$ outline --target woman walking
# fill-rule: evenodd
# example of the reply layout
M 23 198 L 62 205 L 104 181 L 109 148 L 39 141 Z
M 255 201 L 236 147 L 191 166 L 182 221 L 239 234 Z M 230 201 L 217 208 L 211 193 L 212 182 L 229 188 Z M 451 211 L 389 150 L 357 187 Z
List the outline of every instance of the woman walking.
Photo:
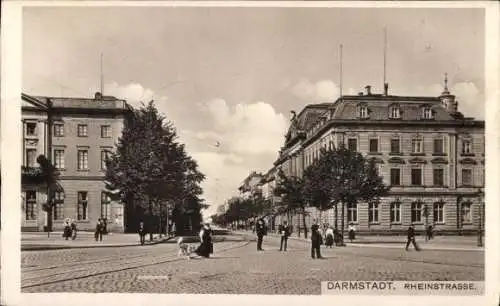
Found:
M 209 223 L 205 223 L 200 231 L 199 235 L 201 243 L 200 245 L 195 252 L 198 255 L 207 258 L 209 258 L 211 253 L 212 254 L 213 254 L 213 250 L 212 233 Z
M 334 232 L 332 227 L 331 226 L 326 230 L 325 237 L 325 246 L 332 248 L 334 243 Z

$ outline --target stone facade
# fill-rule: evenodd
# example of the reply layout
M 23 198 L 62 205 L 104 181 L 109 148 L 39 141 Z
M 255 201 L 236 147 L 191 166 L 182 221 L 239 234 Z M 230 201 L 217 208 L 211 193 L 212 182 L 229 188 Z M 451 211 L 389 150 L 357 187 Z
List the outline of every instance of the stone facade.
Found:
M 333 103 L 315 104 L 308 106 L 292 120 L 286 141 L 274 166 L 283 170 L 286 175 L 302 176 L 304 170 L 318 158 L 322 148 L 327 149 L 342 145 L 360 152 L 367 157 L 376 159 L 380 173 L 386 184 L 391 186 L 390 195 L 377 204 L 358 203 L 356 207 L 346 207 L 344 212 L 346 228 L 352 221 L 359 231 L 378 233 L 403 232 L 411 223 L 423 230 L 426 225 L 433 225 L 436 231 L 456 233 L 477 231 L 480 222 L 484 224 L 484 206 L 483 202 L 485 150 L 484 122 L 465 117 L 458 110 L 458 103 L 446 88 L 440 97 L 409 97 L 384 94 L 372 94 L 368 86 L 366 94 L 355 96 L 343 96 Z M 308 225 L 314 219 L 321 219 L 321 222 L 341 225 L 341 209 L 339 205 L 336 219 L 334 209 L 320 213 L 311 207 L 306 221 Z M 297 225 L 302 226 L 302 221 L 298 218 L 288 216 Z
M 56 205 L 53 210 L 53 230 L 62 230 L 65 218 L 76 219 L 79 230 L 93 230 L 98 218 L 107 218 L 108 230 L 122 232 L 124 227 L 123 217 L 123 206 L 119 203 L 111 201 L 105 190 L 104 178 L 105 168 L 105 156 L 114 150 L 116 143 L 124 128 L 125 118 L 131 109 L 125 101 L 110 97 L 102 97 L 97 93 L 95 99 L 36 97 L 22 94 L 23 148 L 23 165 L 26 169 L 37 168 L 36 157 L 43 154 L 58 168 L 60 175 L 59 188 L 56 192 Z M 23 210 L 22 225 L 23 230 L 42 230 L 47 224 L 47 216 L 41 205 L 47 201 L 46 187 L 23 184 L 21 206 Z

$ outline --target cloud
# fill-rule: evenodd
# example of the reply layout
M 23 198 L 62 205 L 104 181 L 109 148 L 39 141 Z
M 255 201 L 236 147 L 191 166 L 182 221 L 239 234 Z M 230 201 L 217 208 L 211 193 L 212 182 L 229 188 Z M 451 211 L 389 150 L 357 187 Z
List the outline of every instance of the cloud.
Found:
M 115 96 L 118 98 L 127 100 L 130 104 L 136 107 L 140 106 L 140 102 L 148 102 L 155 99 L 155 95 L 153 90 L 144 87 L 138 83 L 130 83 L 126 85 L 120 85 L 115 82 L 105 85 L 106 95 L 110 95 Z M 163 97 L 159 99 L 166 99 L 166 97 Z
M 209 135 L 221 142 L 221 146 L 236 154 L 256 154 L 273 152 L 277 152 L 283 141 L 283 137 L 286 131 L 288 123 L 284 116 L 276 112 L 270 104 L 263 102 L 257 102 L 250 104 L 238 104 L 231 109 L 225 101 L 221 99 L 217 99 L 207 102 L 207 107 L 214 122 L 214 130 Z
M 340 88 L 333 81 L 327 80 L 322 80 L 314 83 L 306 79 L 302 79 L 296 84 L 292 88 L 292 93 L 300 99 L 312 102 L 312 103 L 326 101 L 330 101 L 335 99 L 339 96 L 340 92 Z

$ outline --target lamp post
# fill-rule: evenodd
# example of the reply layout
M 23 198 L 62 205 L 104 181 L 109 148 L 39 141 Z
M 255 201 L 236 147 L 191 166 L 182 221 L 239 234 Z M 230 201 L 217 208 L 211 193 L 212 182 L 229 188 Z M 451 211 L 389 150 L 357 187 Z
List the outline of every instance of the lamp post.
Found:
M 479 206 L 479 216 L 478 229 L 477 246 L 479 247 L 483 247 L 483 221 L 482 223 L 484 205 L 483 200 L 483 193 L 481 189 L 478 189 L 477 196 L 478 194 Z

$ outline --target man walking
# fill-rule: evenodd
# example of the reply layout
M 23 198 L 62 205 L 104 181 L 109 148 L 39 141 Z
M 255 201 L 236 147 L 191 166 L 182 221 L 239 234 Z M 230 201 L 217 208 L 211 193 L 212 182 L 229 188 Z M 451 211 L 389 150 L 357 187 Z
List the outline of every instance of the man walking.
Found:
M 287 247 L 287 240 L 290 234 L 290 228 L 286 221 L 283 221 L 283 224 L 279 226 L 279 232 L 281 236 L 280 249 L 280 251 L 286 251 Z
M 407 241 L 405 250 L 408 251 L 408 246 L 409 248 L 410 243 L 412 243 L 416 251 L 420 251 L 420 250 L 415 240 L 415 231 L 413 225 L 412 225 L 408 228 L 407 233 Z
M 143 245 L 144 245 L 145 241 L 145 237 L 146 233 L 144 225 L 144 222 L 141 221 L 139 227 L 138 232 L 140 239 L 140 244 Z
M 101 218 L 99 218 L 96 225 L 95 234 L 95 240 L 103 242 L 102 241 L 103 224 Z
M 314 223 L 311 227 L 311 256 L 314 260 L 316 258 L 320 259 L 324 257 L 321 256 L 320 250 L 320 247 L 322 243 L 322 236 L 319 229 L 319 225 Z
M 259 219 L 256 225 L 255 230 L 257 234 L 257 250 L 259 251 L 263 251 L 262 247 L 263 237 L 266 233 L 265 225 L 263 220 L 261 219 Z

